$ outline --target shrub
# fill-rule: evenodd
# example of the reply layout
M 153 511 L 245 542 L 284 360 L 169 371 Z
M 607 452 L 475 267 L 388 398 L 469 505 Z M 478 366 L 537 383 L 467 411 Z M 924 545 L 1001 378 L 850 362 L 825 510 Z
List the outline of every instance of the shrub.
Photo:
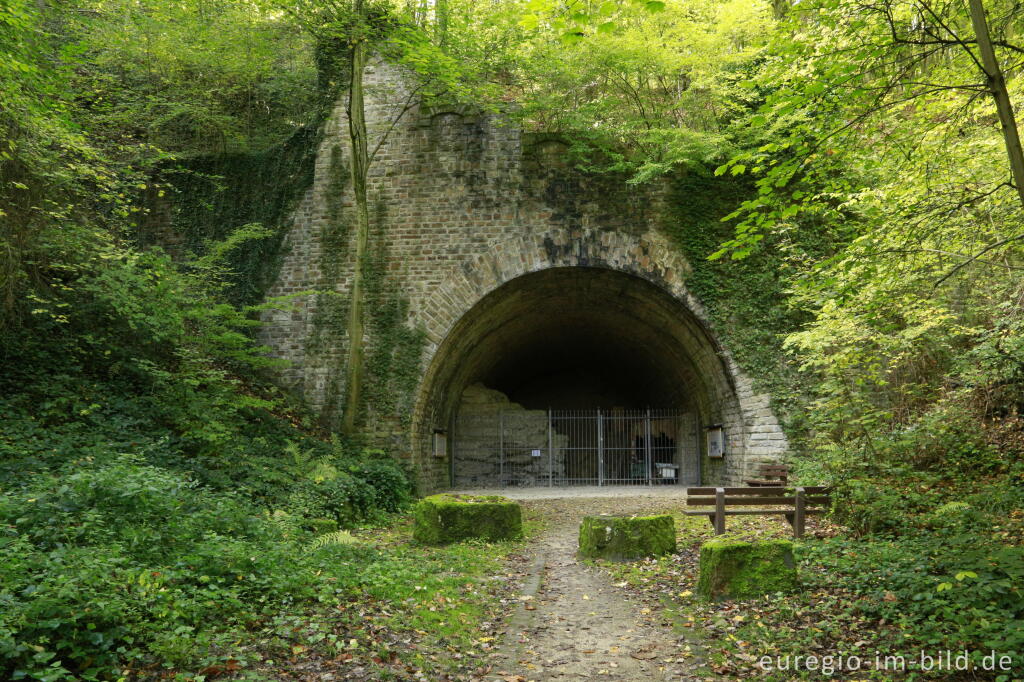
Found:
M 0 679 L 89 680 L 107 679 L 126 665 L 158 662 L 171 667 L 193 664 L 227 641 L 225 632 L 249 625 L 290 603 L 320 599 L 324 593 L 354 589 L 359 582 L 352 563 L 339 558 L 361 556 L 364 562 L 371 560 L 371 550 L 331 545 L 312 553 L 306 550 L 310 536 L 293 536 L 286 527 L 239 496 L 205 489 L 184 476 L 123 457 L 109 463 L 89 466 L 65 476 L 40 475 L 31 488 L 0 494 Z
M 1024 548 L 980 542 L 978 534 L 955 529 L 921 530 L 911 528 L 897 538 L 833 539 L 805 545 L 802 550 L 808 563 L 825 571 L 805 571 L 803 576 L 820 581 L 810 589 L 846 589 L 864 596 L 856 604 L 866 620 L 885 620 L 915 641 L 930 648 L 987 652 L 993 649 L 1012 656 L 1018 662 L 1024 659 L 1024 592 L 1019 588 L 1024 582 Z
M 374 494 L 372 488 L 363 480 L 342 472 L 331 479 L 323 481 L 301 481 L 295 485 L 288 502 L 288 511 L 305 518 L 324 518 L 336 520 L 341 526 L 350 526 L 363 519 L 372 505 Z
M 833 510 L 837 519 L 848 526 L 858 535 L 887 532 L 897 532 L 907 526 L 907 517 L 929 508 L 929 498 L 910 488 L 905 481 L 895 482 L 886 480 L 849 479 L 837 482 L 833 494 Z
M 373 503 L 376 508 L 391 512 L 397 512 L 406 507 L 411 498 L 412 489 L 409 480 L 392 458 L 380 450 L 364 450 L 361 457 L 350 464 L 349 471 L 366 482 L 372 488 L 374 497 Z

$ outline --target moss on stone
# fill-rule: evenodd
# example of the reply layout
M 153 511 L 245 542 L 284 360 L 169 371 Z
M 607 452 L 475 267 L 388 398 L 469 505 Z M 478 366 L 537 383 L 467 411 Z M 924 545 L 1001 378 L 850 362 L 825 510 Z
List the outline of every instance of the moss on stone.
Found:
M 793 543 L 783 540 L 752 542 L 730 540 L 712 540 L 702 545 L 700 554 L 697 593 L 703 600 L 740 599 L 751 598 L 771 593 L 793 591 L 798 585 L 797 571 L 793 555 Z
M 626 561 L 672 553 L 676 548 L 675 523 L 670 515 L 657 515 L 655 516 L 593 516 L 584 518 L 579 530 L 579 555 L 583 557 L 602 558 L 618 561 Z
M 501 496 L 477 496 L 440 494 L 424 498 L 414 507 L 414 523 L 413 536 L 416 541 L 424 544 L 441 545 L 472 538 L 496 541 L 520 538 L 522 534 L 521 510 L 519 504 Z

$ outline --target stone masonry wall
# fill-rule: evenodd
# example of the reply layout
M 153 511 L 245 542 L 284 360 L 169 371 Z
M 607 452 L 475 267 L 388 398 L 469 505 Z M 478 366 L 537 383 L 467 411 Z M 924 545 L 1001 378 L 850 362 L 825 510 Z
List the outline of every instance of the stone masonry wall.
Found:
M 392 65 L 374 61 L 365 77 L 370 149 L 371 250 L 380 265 L 383 288 L 404 316 L 406 328 L 419 331 L 424 339 L 415 378 L 383 388 L 393 398 L 389 413 L 371 405 L 365 418 L 375 439 L 408 458 L 423 490 L 448 486 L 447 462 L 431 456 L 428 433 L 439 418 L 429 403 L 430 379 L 452 329 L 483 296 L 520 275 L 555 267 L 580 266 L 607 268 L 641 277 L 667 292 L 701 324 L 708 322 L 700 303 L 686 290 L 687 263 L 658 231 L 659 194 L 629 189 L 624 183 L 586 178 L 566 167 L 561 158 L 564 147 L 557 140 L 525 136 L 496 116 L 481 116 L 462 111 L 431 111 L 419 105 L 411 78 Z M 313 185 L 297 205 L 279 277 L 268 296 L 293 296 L 292 302 L 264 313 L 263 341 L 291 365 L 281 373 L 281 382 L 300 394 L 330 422 L 337 420 L 344 393 L 343 364 L 348 341 L 344 335 L 345 303 L 352 270 L 353 206 L 348 170 L 348 130 L 344 101 L 339 101 L 324 128 Z M 735 483 L 753 475 L 758 462 L 778 460 L 788 445 L 765 395 L 755 395 L 750 381 L 713 339 L 706 341 L 692 361 L 701 371 L 716 375 L 713 419 L 725 423 L 729 452 L 712 482 Z M 371 350 L 378 341 L 369 328 L 367 340 Z M 307 294 L 311 289 L 335 294 Z

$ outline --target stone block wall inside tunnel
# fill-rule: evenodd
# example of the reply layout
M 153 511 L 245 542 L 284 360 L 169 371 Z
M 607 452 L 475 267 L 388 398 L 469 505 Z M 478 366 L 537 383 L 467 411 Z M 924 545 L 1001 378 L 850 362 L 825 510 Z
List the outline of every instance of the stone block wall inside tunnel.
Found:
M 450 485 L 450 459 L 433 453 L 433 431 L 451 429 L 464 390 L 477 382 L 501 391 L 528 409 L 579 406 L 685 407 L 695 415 L 699 427 L 724 424 L 728 454 L 719 462 L 705 461 L 705 482 L 735 483 L 754 473 L 757 462 L 779 459 L 787 444 L 769 405 L 713 336 L 704 309 L 686 287 L 689 266 L 660 230 L 661 193 L 629 187 L 620 180 L 587 177 L 564 165 L 558 140 L 528 137 L 498 117 L 426 109 L 417 102 L 411 78 L 396 67 L 377 61 L 366 72 L 367 117 L 374 156 L 370 171 L 371 227 L 366 331 L 368 386 L 361 420 L 373 441 L 406 458 L 424 491 Z M 352 271 L 353 199 L 348 174 L 348 136 L 344 102 L 340 100 L 323 129 L 313 185 L 299 201 L 286 242 L 281 271 L 269 296 L 292 296 L 290 303 L 264 313 L 263 341 L 289 363 L 280 379 L 319 411 L 328 425 L 338 422 L 344 395 L 343 368 L 348 345 L 344 323 Z

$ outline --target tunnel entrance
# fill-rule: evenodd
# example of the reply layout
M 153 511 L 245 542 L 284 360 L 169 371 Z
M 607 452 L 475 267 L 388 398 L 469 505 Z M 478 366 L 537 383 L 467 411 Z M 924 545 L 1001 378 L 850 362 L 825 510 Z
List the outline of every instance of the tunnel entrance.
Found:
M 482 298 L 452 329 L 437 350 L 425 383 L 432 419 L 434 457 L 448 457 L 450 484 L 461 487 L 529 485 L 700 483 L 704 425 L 720 422 L 732 390 L 717 347 L 706 330 L 685 304 L 648 279 L 608 268 L 574 266 L 545 269 L 512 279 Z

